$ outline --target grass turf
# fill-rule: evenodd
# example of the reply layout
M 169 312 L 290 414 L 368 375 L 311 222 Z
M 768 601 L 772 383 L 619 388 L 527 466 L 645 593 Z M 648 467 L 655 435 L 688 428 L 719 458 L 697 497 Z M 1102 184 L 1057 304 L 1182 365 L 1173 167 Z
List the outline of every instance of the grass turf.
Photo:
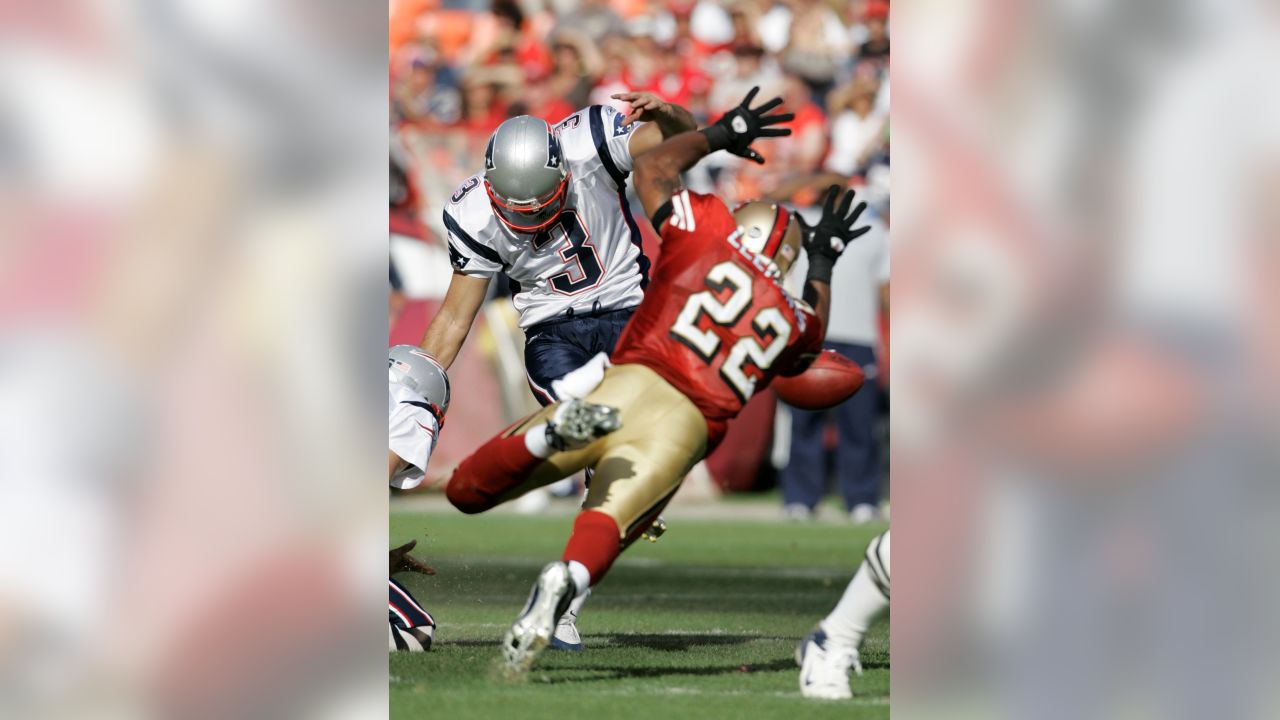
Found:
M 416 537 L 420 540 L 414 554 L 438 568 L 437 577 L 402 574 L 399 578 L 437 619 L 436 648 L 425 654 L 392 653 L 389 659 L 391 718 L 644 718 L 663 717 L 734 718 L 889 718 L 888 619 L 879 620 L 869 633 L 861 652 L 865 675 L 853 680 L 853 701 L 808 701 L 799 695 L 794 652 L 798 640 L 837 603 L 867 544 L 884 527 L 669 518 L 670 531 L 657 544 L 638 543 L 623 555 L 584 607 L 579 623 L 586 650 L 580 653 L 546 651 L 525 682 L 509 683 L 498 674 L 498 640 L 518 612 L 540 567 L 560 554 L 571 525 L 569 517 L 465 516 L 454 513 L 406 513 L 393 510 L 390 524 L 392 546 Z

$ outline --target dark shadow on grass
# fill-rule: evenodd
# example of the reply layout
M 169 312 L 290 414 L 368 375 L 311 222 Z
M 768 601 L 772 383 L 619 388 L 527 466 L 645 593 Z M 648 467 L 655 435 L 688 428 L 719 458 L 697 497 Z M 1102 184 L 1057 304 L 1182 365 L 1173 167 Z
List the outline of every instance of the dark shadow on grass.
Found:
M 760 640 L 788 640 L 792 638 L 774 637 L 755 635 L 695 634 L 631 634 L 615 633 L 598 635 L 594 634 L 586 636 L 585 641 L 588 652 L 593 648 L 624 647 L 644 648 L 661 651 L 685 651 L 697 647 L 738 645 Z M 457 640 L 445 642 L 451 645 L 469 647 L 498 646 L 497 640 Z
M 444 645 L 466 647 L 490 647 L 497 650 L 500 644 L 498 640 L 440 640 L 441 647 Z
M 766 662 L 743 665 L 679 667 L 663 666 L 595 666 L 554 667 L 555 659 L 561 657 L 589 658 L 592 648 L 629 647 L 671 652 L 685 651 L 702 646 L 726 646 L 743 644 L 757 640 L 791 640 L 792 638 L 752 635 L 702 634 L 673 635 L 663 634 L 626 634 L 586 635 L 586 651 L 582 654 L 550 651 L 543 655 L 533 673 L 533 681 L 551 684 L 580 683 L 636 678 L 651 678 L 669 676 L 709 676 L 742 673 L 793 671 L 798 669 L 793 657 Z M 455 640 L 447 643 L 454 646 L 493 648 L 496 652 L 498 644 L 491 640 Z M 890 669 L 888 660 L 863 660 L 865 670 Z M 579 677 L 555 677 L 560 673 L 587 674 Z
M 619 680 L 633 678 L 656 678 L 676 676 L 710 676 L 784 671 L 797 669 L 793 659 L 782 659 L 774 661 L 744 665 L 705 666 L 683 667 L 659 666 L 608 666 L 592 667 L 588 669 L 574 668 L 536 667 L 531 673 L 531 681 L 547 684 L 569 684 Z M 580 676 L 556 677 L 560 672 L 580 674 L 586 672 L 589 676 Z
M 667 651 L 684 651 L 701 646 L 719 646 L 738 645 L 759 640 L 776 640 L 784 639 L 757 635 L 693 634 L 652 634 L 616 633 L 610 634 L 589 636 L 588 641 L 598 637 L 607 640 L 612 646 L 623 647 L 641 647 L 654 650 Z

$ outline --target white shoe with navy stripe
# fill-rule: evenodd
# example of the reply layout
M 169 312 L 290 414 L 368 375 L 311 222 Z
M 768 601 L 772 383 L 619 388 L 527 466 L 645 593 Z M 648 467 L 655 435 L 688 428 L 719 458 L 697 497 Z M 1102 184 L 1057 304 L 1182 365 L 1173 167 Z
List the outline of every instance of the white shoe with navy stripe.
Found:
M 576 626 L 577 614 L 571 604 L 557 623 L 550 645 L 550 649 L 577 652 L 583 651 L 581 636 Z
M 502 652 L 508 672 L 513 675 L 526 673 L 540 655 L 549 645 L 558 623 L 576 594 L 576 589 L 565 562 L 552 562 L 542 570 L 531 591 L 524 610 L 504 636 L 502 643 Z
M 849 672 L 852 667 L 860 676 L 862 672 L 856 647 L 837 644 L 819 627 L 804 638 L 796 649 L 796 659 L 801 668 L 799 681 L 802 695 L 809 698 L 832 699 L 850 699 L 852 695 L 849 679 Z

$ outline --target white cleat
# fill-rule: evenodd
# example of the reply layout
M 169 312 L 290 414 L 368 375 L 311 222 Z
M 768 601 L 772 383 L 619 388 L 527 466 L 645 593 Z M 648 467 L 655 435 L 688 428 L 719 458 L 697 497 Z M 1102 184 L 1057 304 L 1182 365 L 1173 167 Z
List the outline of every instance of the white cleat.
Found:
M 561 403 L 546 426 L 546 440 L 549 445 L 558 450 L 576 450 L 620 428 L 621 422 L 617 409 L 609 406 L 592 403 L 577 399 Z
M 551 649 L 578 652 L 583 650 L 582 640 L 576 625 L 577 614 L 568 609 L 559 620 L 550 643 Z
M 524 610 L 504 636 L 502 643 L 502 651 L 508 675 L 521 675 L 526 674 L 540 654 L 547 648 L 556 629 L 559 619 L 565 612 L 577 592 L 565 562 L 554 562 L 544 567 L 534 584 Z
M 849 680 L 849 672 L 852 667 L 859 676 L 863 673 L 856 647 L 835 644 L 822 629 L 818 628 L 803 639 L 796 651 L 796 659 L 801 668 L 799 683 L 803 697 L 836 700 L 853 698 Z
M 576 625 L 579 611 L 592 591 L 588 588 L 583 594 L 573 600 L 559 620 L 550 644 L 550 649 L 574 652 L 579 652 L 583 650 L 582 638 Z

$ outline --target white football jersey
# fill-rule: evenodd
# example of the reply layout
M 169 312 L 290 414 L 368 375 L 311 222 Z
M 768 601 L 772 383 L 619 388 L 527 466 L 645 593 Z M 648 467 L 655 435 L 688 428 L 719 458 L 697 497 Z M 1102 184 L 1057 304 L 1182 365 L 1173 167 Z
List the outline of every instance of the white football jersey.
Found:
M 622 127 L 623 115 L 610 106 L 594 105 L 574 113 L 554 126 L 570 175 L 565 209 L 552 225 L 531 235 L 513 232 L 495 216 L 483 183 L 483 173 L 475 174 L 458 187 L 443 213 L 452 265 L 459 273 L 487 279 L 502 270 L 519 286 L 513 300 L 522 329 L 558 316 L 638 306 L 648 281 L 649 260 L 644 254 L 639 229 L 625 196 L 625 181 L 633 166 L 628 144 L 638 124 Z
M 407 387 L 396 383 L 389 383 L 389 450 L 411 465 L 390 479 L 390 486 L 403 490 L 410 490 L 421 484 L 431 455 L 437 442 L 439 428 L 436 419 L 425 407 L 424 398 Z

